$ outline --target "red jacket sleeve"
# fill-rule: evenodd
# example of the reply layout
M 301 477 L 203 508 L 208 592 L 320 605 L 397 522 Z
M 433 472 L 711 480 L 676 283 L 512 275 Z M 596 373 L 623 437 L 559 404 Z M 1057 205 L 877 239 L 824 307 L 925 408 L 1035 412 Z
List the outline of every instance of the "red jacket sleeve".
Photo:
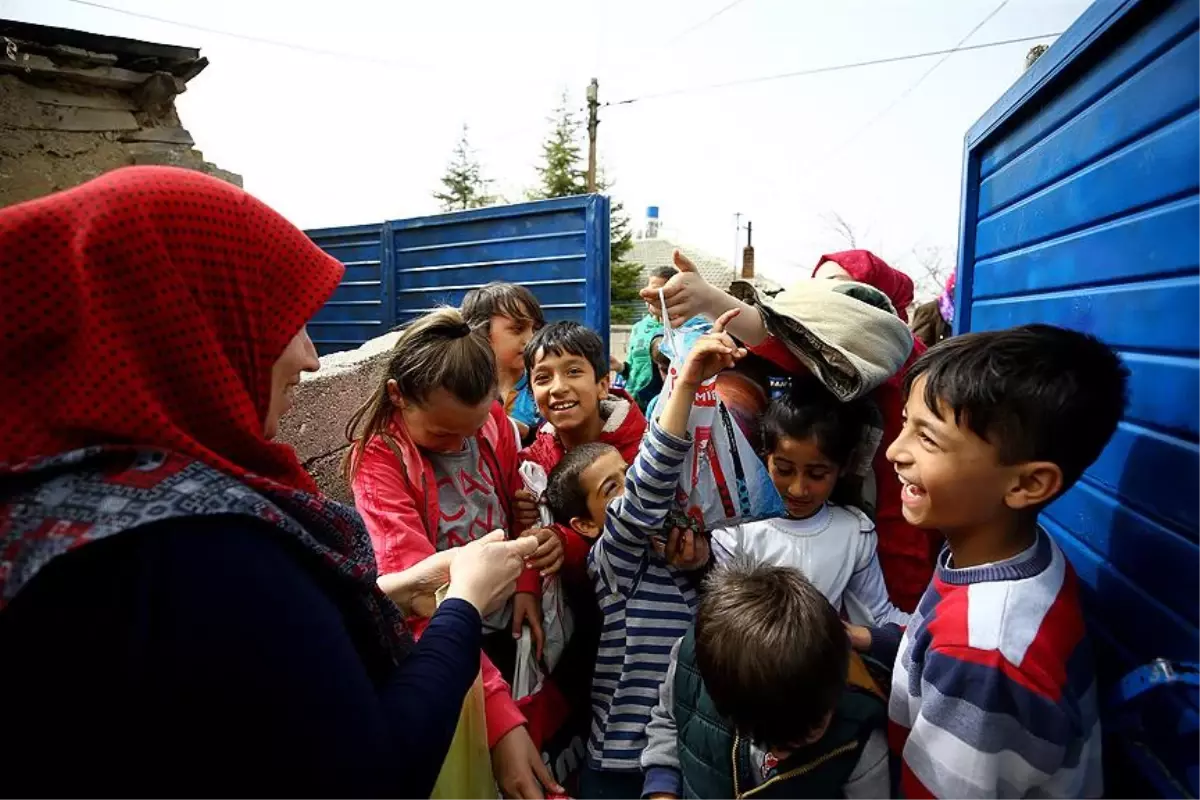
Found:
M 486 655 L 481 653 L 481 666 L 484 695 L 485 714 L 489 749 L 493 748 L 504 736 L 517 727 L 526 724 L 526 719 L 517 707 L 511 695 L 511 690 L 497 669 Z
M 412 486 L 402 473 L 402 467 L 395 455 L 382 441 L 377 438 L 367 444 L 351 483 L 356 508 L 362 517 L 371 539 L 379 572 L 383 574 L 401 571 L 414 565 L 435 552 L 435 547 L 426 530 Z
M 807 371 L 805 367 L 787 347 L 783 342 L 773 335 L 769 335 L 763 342 L 756 346 L 747 348 L 753 353 L 768 360 L 778 367 L 790 373 Z

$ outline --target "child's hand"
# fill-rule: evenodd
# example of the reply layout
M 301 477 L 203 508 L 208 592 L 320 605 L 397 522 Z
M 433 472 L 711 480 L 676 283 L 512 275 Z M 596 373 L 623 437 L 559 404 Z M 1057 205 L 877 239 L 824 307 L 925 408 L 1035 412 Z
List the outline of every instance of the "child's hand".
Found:
M 517 532 L 523 532 L 537 524 L 539 520 L 538 505 L 532 493 L 525 489 L 521 489 L 514 492 L 513 509 Z
M 844 623 L 852 647 L 856 652 L 864 653 L 870 650 L 872 642 L 872 638 L 870 629 L 864 626 L 849 624 L 849 622 Z
M 673 528 L 665 543 L 657 538 L 651 541 L 655 549 L 674 570 L 691 571 L 704 567 L 708 562 L 711 554 L 708 540 L 703 536 L 698 536 L 690 529 Z
M 697 386 L 725 369 L 731 368 L 746 355 L 746 350 L 737 346 L 733 339 L 725 331 L 726 325 L 740 313 L 740 309 L 733 309 L 721 315 L 713 325 L 711 332 L 699 338 L 689 354 L 678 376 L 678 380 L 685 385 Z
M 529 560 L 529 567 L 538 570 L 542 577 L 547 577 L 558 572 L 564 561 L 564 547 L 561 539 L 553 529 L 547 528 L 532 528 L 524 531 L 520 536 L 525 537 L 529 536 L 537 538 L 538 544 L 537 548 Z
M 541 662 L 544 639 L 542 624 L 542 611 L 540 598 L 531 593 L 523 592 L 514 596 L 512 623 L 512 632 L 514 640 L 519 639 L 524 625 L 528 624 L 531 630 L 532 640 L 535 650 L 535 658 Z

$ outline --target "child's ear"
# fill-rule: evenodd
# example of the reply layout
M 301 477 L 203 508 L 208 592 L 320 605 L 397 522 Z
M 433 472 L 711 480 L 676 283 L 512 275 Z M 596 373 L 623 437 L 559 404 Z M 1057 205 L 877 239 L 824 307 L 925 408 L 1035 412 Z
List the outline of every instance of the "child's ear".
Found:
M 399 391 L 397 381 L 393 379 L 389 379 L 386 383 L 386 391 L 389 399 L 393 406 L 400 409 L 406 408 L 407 404 L 404 398 Z
M 1024 510 L 1038 507 L 1048 502 L 1060 493 L 1064 483 L 1062 471 L 1058 465 L 1051 462 L 1027 462 L 1016 467 L 1015 481 L 1005 496 L 1006 505 L 1015 510 Z
M 607 372 L 598 382 L 598 386 L 599 390 L 598 394 L 600 399 L 606 399 L 609 395 L 611 383 L 611 377 Z
M 573 517 L 570 521 L 570 527 L 586 539 L 592 540 L 597 539 L 600 533 L 599 526 L 591 520 L 580 517 Z

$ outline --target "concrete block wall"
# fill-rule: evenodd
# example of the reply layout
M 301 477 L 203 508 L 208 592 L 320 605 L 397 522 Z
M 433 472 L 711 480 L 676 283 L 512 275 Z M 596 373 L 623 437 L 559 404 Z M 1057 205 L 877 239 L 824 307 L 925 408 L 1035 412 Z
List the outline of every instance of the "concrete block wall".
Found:
M 305 375 L 297 389 L 293 408 L 281 421 L 278 439 L 294 446 L 300 460 L 326 495 L 346 503 L 353 503 L 349 487 L 342 474 L 342 461 L 349 447 L 346 435 L 346 426 L 353 414 L 377 389 L 393 345 L 398 337 L 396 332 L 367 342 L 356 350 L 330 354 L 321 359 L 322 368 L 316 373 Z

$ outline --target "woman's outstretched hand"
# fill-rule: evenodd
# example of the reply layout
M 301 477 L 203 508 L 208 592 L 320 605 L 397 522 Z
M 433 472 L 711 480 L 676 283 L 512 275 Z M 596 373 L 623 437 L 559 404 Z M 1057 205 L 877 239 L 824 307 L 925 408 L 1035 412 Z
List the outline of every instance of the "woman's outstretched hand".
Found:
M 466 545 L 447 551 L 456 553 L 450 565 L 450 585 L 446 596 L 463 599 L 472 604 L 483 615 L 500 606 L 514 591 L 517 578 L 524 569 L 526 560 L 532 556 L 538 545 L 536 536 L 507 540 L 503 531 L 495 531 Z

